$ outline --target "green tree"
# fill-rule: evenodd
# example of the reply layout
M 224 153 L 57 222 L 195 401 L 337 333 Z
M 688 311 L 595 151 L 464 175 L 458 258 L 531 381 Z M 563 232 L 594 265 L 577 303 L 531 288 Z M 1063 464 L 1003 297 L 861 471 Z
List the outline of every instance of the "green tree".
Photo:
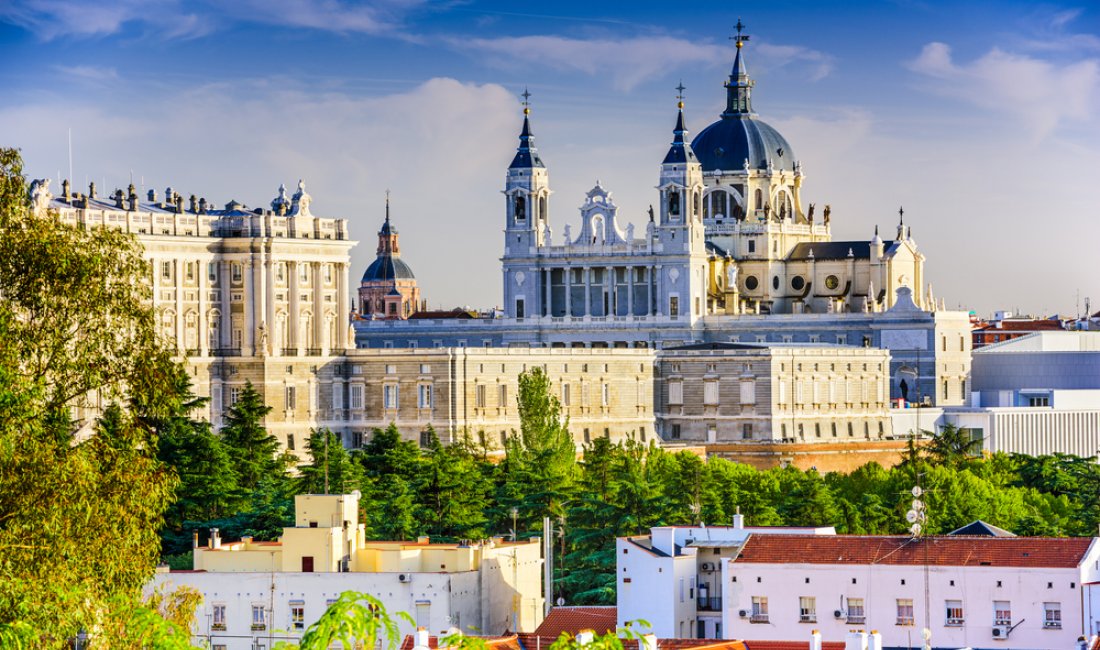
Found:
M 306 446 L 310 461 L 298 467 L 299 475 L 295 482 L 298 493 L 317 494 L 347 494 L 355 490 L 361 491 L 365 488 L 366 478 L 363 468 L 345 448 L 339 436 L 327 428 L 312 430 Z
M 59 223 L 55 215 L 30 213 L 19 152 L 0 148 L 0 596 L 0 639 L 23 635 L 33 647 L 63 647 L 79 629 L 94 630 L 138 608 L 141 588 L 152 574 L 161 550 L 157 533 L 174 488 L 174 474 L 156 458 L 156 432 L 142 417 L 184 400 L 170 380 L 180 371 L 158 337 L 150 297 L 148 266 L 135 239 L 114 229 L 81 229 Z M 98 423 L 70 419 L 84 414 L 70 409 L 95 405 L 97 399 L 108 405 Z
M 492 488 L 492 467 L 487 463 L 478 459 L 474 445 L 467 434 L 451 445 L 443 446 L 434 431 L 430 430 L 431 442 L 425 453 L 419 478 L 416 487 L 420 504 L 427 519 L 429 535 L 450 539 L 477 539 L 488 537 L 487 521 L 488 496 Z
M 235 403 L 229 408 L 225 418 L 225 423 L 220 433 L 236 469 L 238 486 L 245 490 L 253 490 L 259 487 L 263 480 L 283 475 L 284 463 L 278 456 L 280 447 L 277 438 L 268 432 L 262 424 L 264 417 L 273 409 L 264 402 L 249 380 L 244 387 Z
M 981 438 L 972 438 L 969 429 L 958 427 L 952 424 L 947 424 L 937 433 L 932 433 L 932 440 L 925 449 L 925 453 L 933 462 L 957 466 L 971 461 L 976 457 L 981 457 L 982 443 Z

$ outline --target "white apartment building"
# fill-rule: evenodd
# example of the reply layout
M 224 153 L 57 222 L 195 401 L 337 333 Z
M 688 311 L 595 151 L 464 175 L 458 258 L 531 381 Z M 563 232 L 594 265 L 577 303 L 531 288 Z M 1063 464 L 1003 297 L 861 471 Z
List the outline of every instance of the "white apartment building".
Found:
M 726 587 L 721 578 L 724 564 L 728 562 L 750 535 L 771 536 L 802 535 L 835 535 L 834 527 L 745 527 L 743 515 L 735 515 L 733 526 L 673 526 L 653 527 L 649 535 L 618 538 L 616 545 L 617 571 L 617 612 L 619 628 L 634 626 L 636 621 L 645 620 L 650 626 L 637 632 L 651 632 L 661 638 L 736 638 L 723 633 L 723 593 Z
M 819 630 L 824 642 L 842 642 L 853 628 L 879 631 L 884 648 L 922 647 L 924 629 L 930 632 L 929 644 L 935 648 L 1011 649 L 1074 648 L 1079 638 L 1100 632 L 1097 601 L 1100 597 L 1100 538 L 948 537 L 769 535 L 750 534 L 734 558 L 722 561 L 717 577 L 723 587 L 722 630 L 724 638 L 779 640 L 804 637 L 811 629 Z
M 471 544 L 433 544 L 426 538 L 408 542 L 366 541 L 364 525 L 358 523 L 359 494 L 344 495 L 300 495 L 295 498 L 296 520 L 276 542 L 257 542 L 247 537 L 235 543 L 222 542 L 215 529 L 206 547 L 195 546 L 193 571 L 158 571 L 147 589 L 193 587 L 203 595 L 192 631 L 196 641 L 213 650 L 268 650 L 281 641 L 297 642 L 304 633 L 344 591 L 364 592 L 380 600 L 391 615 L 406 611 L 414 622 L 398 619 L 399 641 L 419 627 L 440 635 L 455 627 L 464 633 L 495 635 L 507 631 L 532 632 L 543 619 L 542 566 L 540 539 L 512 543 L 497 539 Z

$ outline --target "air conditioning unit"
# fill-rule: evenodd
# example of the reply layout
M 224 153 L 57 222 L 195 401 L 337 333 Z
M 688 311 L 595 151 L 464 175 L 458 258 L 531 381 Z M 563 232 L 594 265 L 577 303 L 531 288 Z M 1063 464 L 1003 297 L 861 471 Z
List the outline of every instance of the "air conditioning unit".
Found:
M 398 577 L 400 583 L 410 583 L 412 580 L 412 575 L 405 573 L 401 573 Z
M 709 562 L 705 562 L 701 564 L 701 571 L 706 572 L 710 572 L 715 570 L 714 564 Z
M 1007 626 L 1000 625 L 1002 626 L 994 626 L 992 630 L 992 635 L 994 638 L 1003 640 L 1007 638 L 1010 630 L 1011 629 Z
M 748 610 L 741 609 L 740 611 L 739 609 L 739 616 L 742 618 L 746 618 L 750 615 L 749 614 Z
M 845 616 L 845 612 L 842 610 L 837 609 L 839 610 L 834 610 L 834 618 L 838 619 L 846 617 Z

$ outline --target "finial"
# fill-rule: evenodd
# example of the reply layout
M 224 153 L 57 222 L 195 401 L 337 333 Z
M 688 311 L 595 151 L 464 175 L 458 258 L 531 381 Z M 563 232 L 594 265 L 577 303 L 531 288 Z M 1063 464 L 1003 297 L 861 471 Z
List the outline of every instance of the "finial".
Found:
M 877 224 L 876 224 L 874 229 L 874 233 L 877 238 L 879 235 L 879 228 Z
M 386 214 L 385 219 L 388 224 L 390 217 L 390 190 L 386 188 L 385 193 L 385 206 Z
M 734 40 L 737 48 L 740 49 L 743 45 L 743 43 L 749 40 L 750 36 L 747 34 L 743 34 L 743 31 L 746 27 L 739 16 L 737 24 L 735 25 L 736 35 L 729 37 L 731 41 Z
M 681 80 L 676 88 L 678 92 L 677 98 L 678 102 L 678 108 L 682 110 L 684 106 L 683 97 L 684 99 L 683 92 L 686 88 L 683 84 Z
M 904 211 L 903 207 L 899 207 L 898 213 L 899 215 L 899 224 L 902 225 L 904 224 Z
M 523 97 L 523 101 L 521 102 L 524 107 L 523 111 L 524 115 L 530 115 L 530 105 L 529 98 L 531 95 L 525 85 L 525 89 L 521 96 Z

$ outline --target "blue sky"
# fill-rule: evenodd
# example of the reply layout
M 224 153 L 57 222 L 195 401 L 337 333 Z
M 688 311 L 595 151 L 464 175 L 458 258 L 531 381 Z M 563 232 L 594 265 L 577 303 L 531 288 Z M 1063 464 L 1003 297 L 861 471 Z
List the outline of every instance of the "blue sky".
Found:
M 689 130 L 696 133 L 719 113 L 733 48 L 727 38 L 740 15 L 753 37 L 746 52 L 757 112 L 789 139 L 807 174 L 805 201 L 832 204 L 835 238 L 869 238 L 876 223 L 892 233 L 898 205 L 904 205 L 936 293 L 953 307 L 1075 313 L 1078 293 L 1100 307 L 1100 274 L 1096 269 L 1100 196 L 1094 190 L 1100 152 L 1100 8 L 1094 5 L 981 2 L 728 3 L 570 2 L 541 3 L 260 0 L 185 2 L 170 0 L 7 0 L 0 9 L 0 145 L 22 147 L 30 176 L 55 178 L 68 169 L 66 133 L 73 129 L 74 179 L 122 187 L 132 173 L 148 187 L 266 206 L 279 184 L 305 179 L 317 213 L 350 218 L 359 245 L 352 257 L 356 277 L 372 259 L 385 189 L 390 188 L 403 251 L 432 306 L 491 305 L 499 303 L 503 175 L 516 143 L 520 114 L 517 94 L 530 87 L 537 145 L 550 170 L 552 223 L 559 234 L 597 178 L 614 193 L 623 220 L 642 223 L 674 121 L 675 85 L 685 83 Z

